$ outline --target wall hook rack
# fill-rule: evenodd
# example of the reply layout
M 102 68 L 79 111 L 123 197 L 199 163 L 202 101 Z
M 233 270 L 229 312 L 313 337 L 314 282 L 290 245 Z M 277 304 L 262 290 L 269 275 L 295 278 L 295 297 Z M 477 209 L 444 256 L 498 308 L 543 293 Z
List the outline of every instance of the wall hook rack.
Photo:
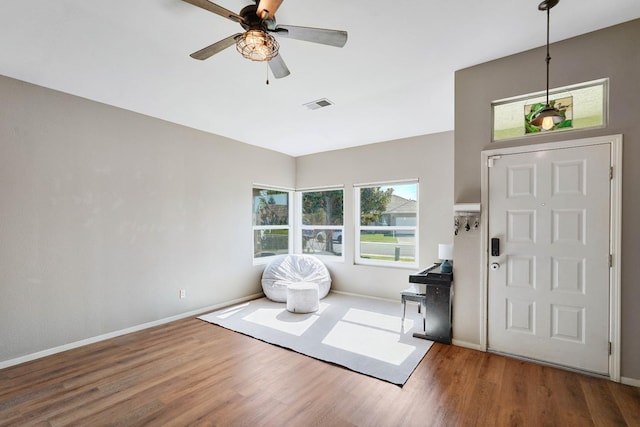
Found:
M 480 203 L 463 203 L 461 204 L 455 204 L 453 209 L 454 213 L 454 234 L 457 235 L 461 227 L 468 231 L 472 229 L 476 229 L 479 227 L 480 217 Z

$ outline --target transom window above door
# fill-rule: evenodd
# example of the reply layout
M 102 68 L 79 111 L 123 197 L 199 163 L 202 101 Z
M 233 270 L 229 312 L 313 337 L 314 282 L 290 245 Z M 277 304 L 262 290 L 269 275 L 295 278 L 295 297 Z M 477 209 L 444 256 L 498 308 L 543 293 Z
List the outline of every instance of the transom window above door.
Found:
M 541 92 L 533 94 L 522 95 L 492 102 L 493 124 L 492 141 L 498 141 L 532 136 L 552 131 L 569 131 L 579 129 L 606 127 L 607 121 L 609 79 L 602 79 L 550 90 L 549 94 L 550 103 L 555 108 L 561 111 L 566 118 L 551 129 L 545 130 L 532 125 L 530 119 L 537 110 L 545 105 L 545 94 Z

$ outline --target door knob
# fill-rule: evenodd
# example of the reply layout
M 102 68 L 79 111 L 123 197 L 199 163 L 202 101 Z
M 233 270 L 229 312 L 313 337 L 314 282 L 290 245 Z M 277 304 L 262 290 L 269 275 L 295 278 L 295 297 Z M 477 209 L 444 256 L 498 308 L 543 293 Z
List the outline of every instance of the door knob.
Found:
M 490 264 L 490 269 L 494 271 L 499 269 L 500 268 L 500 264 L 495 262 Z

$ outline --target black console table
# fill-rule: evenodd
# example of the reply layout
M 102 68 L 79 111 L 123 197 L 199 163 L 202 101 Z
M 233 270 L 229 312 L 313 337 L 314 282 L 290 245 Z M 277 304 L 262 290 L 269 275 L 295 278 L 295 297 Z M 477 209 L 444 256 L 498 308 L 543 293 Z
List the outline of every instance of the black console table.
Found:
M 435 264 L 426 269 L 411 275 L 409 279 L 410 283 L 418 283 L 426 285 L 425 304 L 423 316 L 424 316 L 424 333 L 413 333 L 414 337 L 426 339 L 447 344 L 451 344 L 452 334 L 452 307 L 453 285 L 453 273 L 442 273 L 440 270 L 440 264 Z

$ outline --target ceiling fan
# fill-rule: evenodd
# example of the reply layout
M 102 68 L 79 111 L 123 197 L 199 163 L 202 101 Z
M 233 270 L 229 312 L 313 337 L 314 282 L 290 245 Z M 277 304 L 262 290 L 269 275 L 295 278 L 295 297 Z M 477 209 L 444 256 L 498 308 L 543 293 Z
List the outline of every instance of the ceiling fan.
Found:
M 275 78 L 287 77 L 291 73 L 279 53 L 279 44 L 271 34 L 275 34 L 279 37 L 295 39 L 337 47 L 343 47 L 347 40 L 347 31 L 276 24 L 275 14 L 283 0 L 255 0 L 255 4 L 246 6 L 237 14 L 207 0 L 182 0 L 240 24 L 245 31 L 244 33 L 237 33 L 225 38 L 190 55 L 193 59 L 204 60 L 235 44 L 237 49 L 245 58 L 255 61 L 268 61 L 269 66 Z

